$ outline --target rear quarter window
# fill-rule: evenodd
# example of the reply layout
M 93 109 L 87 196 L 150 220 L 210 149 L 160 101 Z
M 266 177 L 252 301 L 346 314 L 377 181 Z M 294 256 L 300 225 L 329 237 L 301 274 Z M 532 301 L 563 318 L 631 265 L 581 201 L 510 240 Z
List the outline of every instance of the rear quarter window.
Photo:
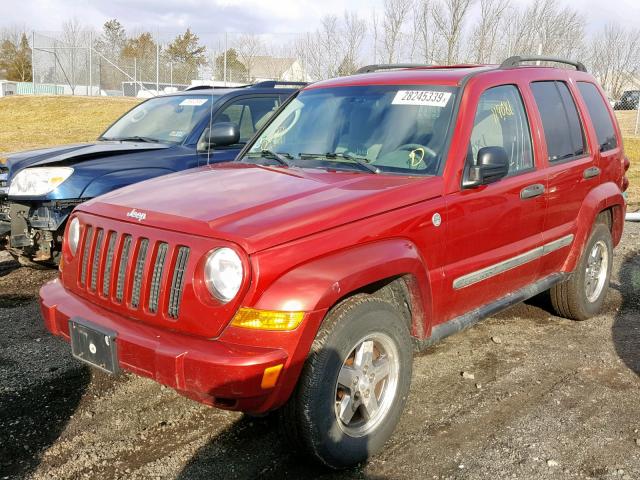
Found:
M 616 148 L 618 144 L 614 125 L 608 109 L 602 96 L 594 84 L 587 82 L 577 82 L 578 88 L 584 100 L 596 133 L 599 148 L 601 152 L 611 150 Z

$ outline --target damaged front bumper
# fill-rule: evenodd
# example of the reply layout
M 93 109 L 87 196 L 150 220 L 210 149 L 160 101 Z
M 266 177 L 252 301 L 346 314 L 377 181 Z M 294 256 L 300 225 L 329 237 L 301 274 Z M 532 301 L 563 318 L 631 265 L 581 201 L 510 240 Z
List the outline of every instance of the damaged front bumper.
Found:
M 9 231 L 3 235 L 8 236 L 8 248 L 15 251 L 36 261 L 55 261 L 61 245 L 65 222 L 75 206 L 82 202 L 77 200 L 25 201 L 20 203 L 7 200 L 0 204 L 0 237 L 3 231 Z

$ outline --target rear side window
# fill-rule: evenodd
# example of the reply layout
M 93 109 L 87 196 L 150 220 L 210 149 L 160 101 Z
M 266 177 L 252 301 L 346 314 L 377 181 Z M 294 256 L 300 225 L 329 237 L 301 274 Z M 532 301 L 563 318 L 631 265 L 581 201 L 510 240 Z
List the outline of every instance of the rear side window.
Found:
M 549 161 L 553 162 L 565 160 L 580 156 L 586 152 L 583 132 L 577 109 L 566 84 L 559 81 L 532 82 L 531 88 L 541 116 L 548 151 Z
M 594 84 L 586 82 L 577 82 L 578 88 L 585 102 L 598 139 L 598 144 L 601 152 L 613 149 L 617 147 L 617 140 L 614 125 L 606 105 L 603 98 Z

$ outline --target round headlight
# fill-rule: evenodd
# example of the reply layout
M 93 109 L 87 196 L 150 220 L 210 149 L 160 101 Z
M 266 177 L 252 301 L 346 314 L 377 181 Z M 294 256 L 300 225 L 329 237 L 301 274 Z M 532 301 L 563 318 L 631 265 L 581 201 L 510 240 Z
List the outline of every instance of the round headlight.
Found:
M 77 217 L 74 217 L 70 222 L 68 230 L 67 239 L 70 251 L 74 255 L 76 254 L 80 238 L 80 223 Z
M 243 278 L 243 268 L 241 259 L 233 249 L 225 247 L 217 249 L 210 253 L 206 261 L 204 274 L 206 285 L 211 294 L 223 302 L 227 302 L 234 298 L 241 286 Z

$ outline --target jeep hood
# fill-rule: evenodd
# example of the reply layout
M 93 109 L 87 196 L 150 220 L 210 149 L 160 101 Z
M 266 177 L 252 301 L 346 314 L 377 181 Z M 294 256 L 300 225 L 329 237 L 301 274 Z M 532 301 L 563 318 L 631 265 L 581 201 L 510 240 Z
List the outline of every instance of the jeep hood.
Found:
M 117 190 L 84 203 L 77 209 L 127 222 L 139 221 L 151 226 L 235 242 L 251 253 L 371 216 L 442 195 L 443 185 L 440 177 L 418 177 L 311 169 L 269 167 L 242 163 L 226 163 L 168 175 Z

